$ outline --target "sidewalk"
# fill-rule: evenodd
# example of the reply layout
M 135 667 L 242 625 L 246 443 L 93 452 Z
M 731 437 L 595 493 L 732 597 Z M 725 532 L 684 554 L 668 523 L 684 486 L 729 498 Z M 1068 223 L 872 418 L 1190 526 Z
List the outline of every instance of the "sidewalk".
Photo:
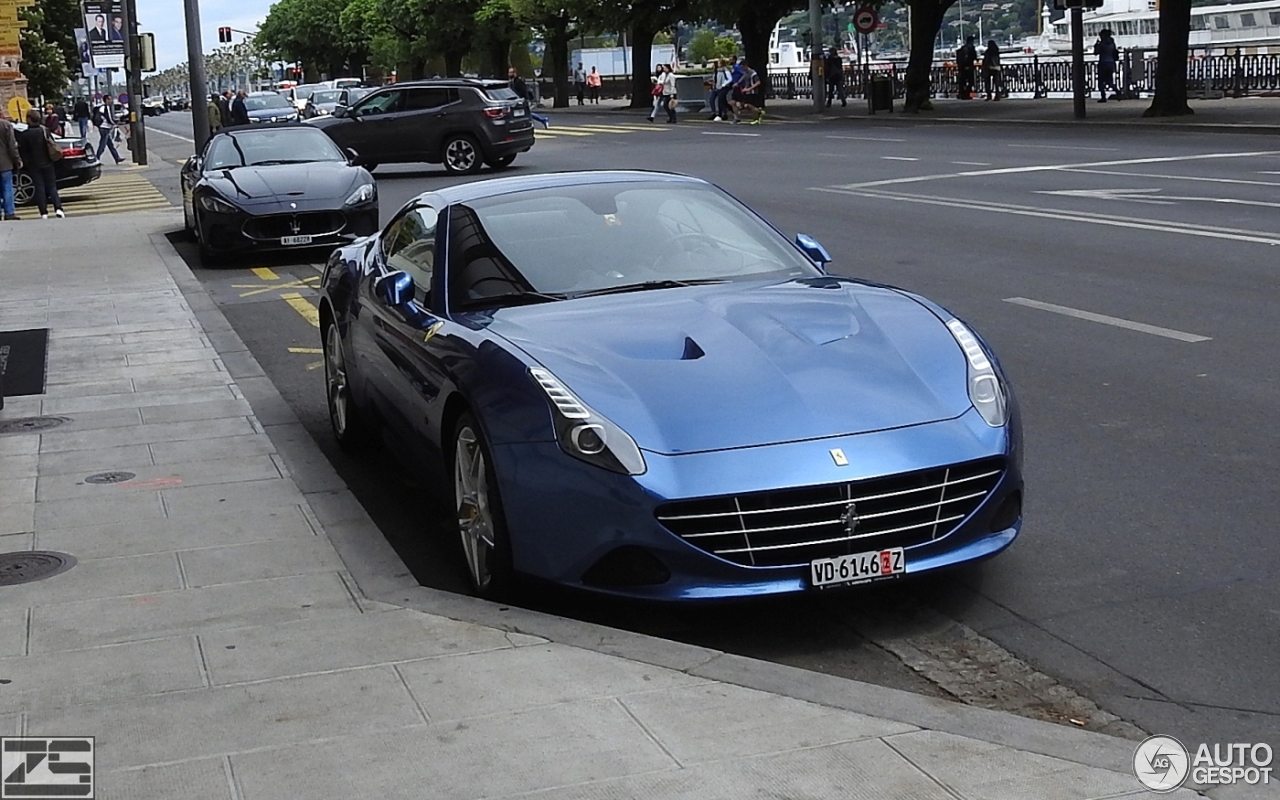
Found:
M 962 101 L 949 98 L 934 98 L 934 111 L 903 115 L 901 98 L 895 101 L 895 112 L 868 113 L 866 100 L 851 97 L 844 108 L 837 103 L 816 115 L 810 100 L 770 100 L 766 122 L 776 120 L 792 122 L 837 121 L 855 121 L 862 123 L 1055 125 L 1066 131 L 1072 126 L 1116 126 L 1157 129 L 1215 132 L 1280 133 L 1280 97 L 1253 97 L 1189 101 L 1194 114 L 1186 117 L 1144 118 L 1141 113 L 1151 105 L 1148 99 L 1096 103 L 1096 94 L 1087 102 L 1086 120 L 1075 120 L 1073 101 L 1069 99 L 1007 99 L 996 102 L 980 100 Z M 624 101 L 614 100 L 578 107 L 576 102 L 567 108 L 543 110 L 547 114 L 610 113 L 642 114 L 648 109 L 628 109 Z M 708 114 L 687 112 L 683 118 L 704 120 Z
M 8 399 L 0 423 L 37 415 L 63 417 L 59 427 L 0 435 L 0 552 L 53 551 L 74 555 L 75 567 L 42 581 L 0 587 L 0 729 L 5 735 L 95 736 L 98 798 L 146 800 L 312 800 L 366 798 L 749 798 L 1065 799 L 1146 796 L 1130 771 L 1133 742 L 430 590 L 417 585 L 162 234 L 182 225 L 176 210 L 0 225 L 0 330 L 50 329 L 46 393 Z M 112 259 L 100 258 L 109 237 Z

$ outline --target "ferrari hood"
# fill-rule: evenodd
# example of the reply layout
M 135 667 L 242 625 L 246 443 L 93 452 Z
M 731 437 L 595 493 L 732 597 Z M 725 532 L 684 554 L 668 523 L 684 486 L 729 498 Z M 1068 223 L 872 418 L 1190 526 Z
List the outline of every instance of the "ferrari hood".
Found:
M 253 166 L 215 172 L 208 176 L 209 185 L 235 204 L 246 207 L 268 203 L 294 202 L 311 204 L 315 201 L 336 200 L 340 205 L 354 190 L 358 181 L 358 171 L 344 162 L 311 162 L 313 163 Z
M 964 356 L 945 325 L 925 307 L 892 289 L 832 281 L 824 287 L 799 283 L 769 284 L 729 284 L 648 291 L 505 309 L 495 313 L 490 330 L 514 343 L 558 377 L 587 404 L 629 432 L 642 449 L 672 455 L 885 430 L 953 418 L 970 408 Z

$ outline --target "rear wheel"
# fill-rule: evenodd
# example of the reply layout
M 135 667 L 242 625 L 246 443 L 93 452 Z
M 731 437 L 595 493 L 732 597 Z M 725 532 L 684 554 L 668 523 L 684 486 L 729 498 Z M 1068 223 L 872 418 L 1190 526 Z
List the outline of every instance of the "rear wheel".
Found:
M 371 430 L 359 412 L 352 399 L 349 377 L 341 338 L 337 324 L 330 322 L 325 331 L 323 339 L 323 360 L 325 371 L 327 408 L 334 436 L 341 448 L 349 453 L 355 453 L 368 448 L 373 442 Z
M 468 134 L 453 134 L 446 139 L 443 146 L 443 165 L 448 172 L 455 174 L 472 174 L 478 171 L 483 165 L 483 158 L 476 140 Z
M 486 162 L 489 167 L 494 170 L 499 170 L 507 168 L 514 162 L 516 155 L 512 154 L 490 159 Z
M 455 428 L 453 455 L 453 493 L 458 530 L 472 588 L 477 595 L 491 599 L 501 598 L 510 592 L 514 577 L 509 539 L 490 454 L 481 431 L 469 412 L 460 418 Z

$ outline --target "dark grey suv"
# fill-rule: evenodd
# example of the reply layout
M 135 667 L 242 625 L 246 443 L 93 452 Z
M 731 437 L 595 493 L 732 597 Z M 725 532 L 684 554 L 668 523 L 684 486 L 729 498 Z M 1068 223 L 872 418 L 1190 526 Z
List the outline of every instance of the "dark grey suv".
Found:
M 448 172 L 464 174 L 477 172 L 485 163 L 496 170 L 511 165 L 517 154 L 529 150 L 535 141 L 528 103 L 502 82 L 471 79 L 435 79 L 393 84 L 373 91 L 348 108 L 340 106 L 330 115 L 306 121 L 326 132 L 341 147 L 356 151 L 359 163 L 371 170 L 381 163 L 410 162 L 442 163 Z

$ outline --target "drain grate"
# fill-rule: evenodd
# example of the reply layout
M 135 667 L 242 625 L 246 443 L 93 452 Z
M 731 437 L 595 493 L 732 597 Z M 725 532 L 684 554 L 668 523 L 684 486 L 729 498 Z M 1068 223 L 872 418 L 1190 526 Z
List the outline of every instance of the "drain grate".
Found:
M 0 553 L 0 587 L 28 583 L 44 579 L 69 570 L 76 564 L 75 558 L 68 554 L 46 551 L 25 551 L 19 552 Z
M 58 427 L 71 421 L 71 418 L 56 416 L 41 416 L 37 417 L 16 418 L 9 420 L 0 420 L 0 435 L 5 435 L 29 433 L 33 433 Z
M 120 483 L 131 480 L 136 477 L 135 473 L 123 471 L 109 471 L 91 475 L 85 478 L 84 482 L 90 484 L 111 484 Z

